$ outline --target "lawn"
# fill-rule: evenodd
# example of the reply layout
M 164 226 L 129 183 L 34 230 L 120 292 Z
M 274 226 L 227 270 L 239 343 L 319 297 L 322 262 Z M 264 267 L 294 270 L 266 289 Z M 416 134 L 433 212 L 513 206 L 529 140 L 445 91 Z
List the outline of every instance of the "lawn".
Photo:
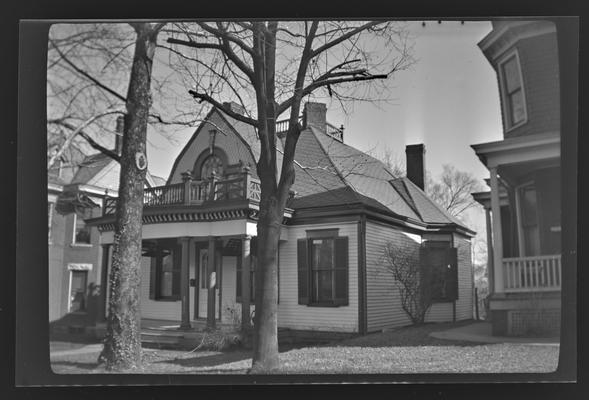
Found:
M 280 355 L 281 368 L 275 373 L 284 374 L 344 374 L 367 373 L 472 373 L 553 372 L 557 366 L 559 347 L 553 344 L 539 345 L 517 344 L 483 344 L 436 339 L 429 336 L 429 332 L 453 328 L 457 324 L 429 324 L 419 327 L 409 327 L 360 337 L 324 345 L 282 349 Z M 227 352 L 202 351 L 192 352 L 169 350 L 144 349 L 144 369 L 138 372 L 161 374 L 246 374 L 251 364 L 251 352 L 247 350 L 235 350 Z M 104 367 L 96 363 L 98 352 L 75 354 L 70 352 L 51 356 L 53 371 L 61 374 L 76 373 L 105 373 Z

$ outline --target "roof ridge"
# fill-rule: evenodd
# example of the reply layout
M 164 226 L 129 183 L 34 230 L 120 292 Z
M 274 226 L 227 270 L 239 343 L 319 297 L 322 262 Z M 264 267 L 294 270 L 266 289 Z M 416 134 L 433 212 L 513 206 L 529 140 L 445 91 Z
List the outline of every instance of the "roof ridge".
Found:
M 359 197 L 359 193 L 353 185 L 344 177 L 342 173 L 338 168 L 335 162 L 334 163 L 329 154 L 325 149 L 321 141 L 317 138 L 316 133 L 313 126 L 308 126 L 308 128 L 315 137 L 315 139 L 319 145 L 319 147 L 326 157 L 329 162 L 333 167 L 337 174 L 337 175 L 344 185 L 352 190 L 353 195 L 355 196 L 357 200 L 361 202 L 361 198 Z M 332 140 L 337 141 L 333 137 Z M 319 132 L 328 135 L 326 133 Z M 340 143 L 342 142 L 337 142 Z

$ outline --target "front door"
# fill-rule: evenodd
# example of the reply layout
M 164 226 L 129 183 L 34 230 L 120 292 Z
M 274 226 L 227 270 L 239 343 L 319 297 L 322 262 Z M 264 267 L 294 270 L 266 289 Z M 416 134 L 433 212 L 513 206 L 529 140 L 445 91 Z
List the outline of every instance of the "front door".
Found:
M 209 280 L 207 276 L 208 260 L 209 261 L 207 243 L 198 243 L 196 246 L 196 268 L 197 274 L 196 281 L 195 308 L 195 318 L 207 319 L 208 290 Z M 220 315 L 219 302 L 219 289 L 221 286 L 219 266 L 221 260 L 217 260 L 217 266 L 215 276 L 212 283 L 215 285 L 215 313 L 218 320 Z M 217 254 L 217 258 L 219 258 L 221 254 Z

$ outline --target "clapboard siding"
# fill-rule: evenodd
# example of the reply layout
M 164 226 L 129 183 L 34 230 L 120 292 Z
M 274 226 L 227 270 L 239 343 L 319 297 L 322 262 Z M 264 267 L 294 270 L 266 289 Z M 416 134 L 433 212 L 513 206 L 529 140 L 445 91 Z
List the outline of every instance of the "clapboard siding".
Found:
M 456 303 L 456 320 L 470 319 L 473 318 L 473 314 L 474 300 L 473 301 L 474 291 L 471 246 L 471 241 L 464 237 L 455 234 L 454 243 L 458 250 L 459 294 L 459 298 Z
M 149 298 L 150 279 L 151 257 L 142 257 L 141 268 L 142 273 L 141 280 L 141 316 L 144 318 L 149 318 L 174 321 L 180 321 L 181 317 L 181 301 L 156 301 Z
M 311 330 L 345 332 L 358 332 L 358 279 L 357 236 L 358 222 L 348 223 L 307 225 L 293 226 L 289 227 L 289 240 L 280 244 L 280 298 L 278 308 L 278 327 L 304 330 Z M 315 307 L 298 304 L 297 257 L 297 239 L 306 238 L 306 230 L 323 229 L 339 228 L 339 236 L 347 236 L 349 245 L 348 254 L 349 273 L 348 278 L 349 302 L 348 306 L 332 307 Z
M 390 242 L 401 248 L 406 248 L 410 246 L 419 246 L 418 238 L 405 235 L 400 229 L 389 226 L 367 221 L 366 230 L 366 277 L 367 325 L 367 331 L 372 332 L 388 328 L 412 324 L 410 320 L 402 308 L 398 290 L 395 286 L 393 277 L 387 269 L 384 257 L 385 246 Z

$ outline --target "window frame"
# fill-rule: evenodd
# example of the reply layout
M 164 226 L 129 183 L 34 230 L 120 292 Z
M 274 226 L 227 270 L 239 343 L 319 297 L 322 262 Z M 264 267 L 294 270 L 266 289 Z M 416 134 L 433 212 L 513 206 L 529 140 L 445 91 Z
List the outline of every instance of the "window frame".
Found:
M 527 123 L 528 119 L 527 104 L 525 88 L 519 54 L 516 48 L 506 54 L 498 61 L 497 66 L 500 85 L 500 93 L 503 112 L 503 119 L 505 123 L 504 130 L 508 132 L 517 128 Z M 515 60 L 517 66 L 517 70 L 522 98 L 524 115 L 522 120 L 516 123 L 513 122 L 513 109 L 510 95 L 516 92 L 514 91 L 508 93 L 507 84 L 504 67 L 512 58 Z
M 339 228 L 334 229 L 308 230 L 306 237 L 299 239 L 305 241 L 306 273 L 306 295 L 307 302 L 303 303 L 310 307 L 340 307 L 349 305 L 349 237 L 339 235 Z M 313 240 L 332 240 L 332 267 L 328 269 L 323 268 L 319 269 L 314 267 L 313 252 Z M 315 293 L 317 286 L 316 277 L 318 271 L 324 271 L 329 270 L 332 275 L 331 300 L 319 300 Z M 338 239 L 346 244 L 346 251 L 345 255 L 346 259 L 344 266 L 338 266 Z M 337 275 L 338 271 L 345 273 L 345 278 L 343 284 L 347 287 L 343 288 L 338 288 L 338 279 Z M 338 292 L 344 290 L 345 296 L 341 298 L 338 297 Z M 300 293 L 299 296 L 299 304 L 303 304 L 300 300 Z M 297 272 L 301 273 L 299 265 L 299 271 Z M 299 278 L 298 284 L 301 284 Z
M 167 244 L 159 244 L 158 254 L 151 256 L 151 267 L 155 273 L 152 273 L 151 279 L 155 280 L 152 284 L 153 296 L 150 292 L 150 299 L 157 301 L 181 301 L 181 265 L 180 260 L 176 257 L 181 257 L 181 248 L 179 245 Z M 169 296 L 164 296 L 161 289 L 162 277 L 164 272 L 172 272 L 172 294 Z M 172 268 L 163 270 L 163 260 L 166 255 L 172 255 Z M 163 253 L 164 250 L 171 252 L 165 255 Z M 175 288 L 178 293 L 173 293 Z
M 88 233 L 88 242 L 77 241 L 78 231 L 77 226 L 79 217 L 78 212 L 74 212 L 73 215 L 74 216 L 73 221 L 73 225 L 72 244 L 73 246 L 84 247 L 92 247 L 92 232 L 91 228 L 87 226 L 84 220 L 84 225 L 83 229 L 87 229 Z M 82 217 L 82 221 L 85 219 Z M 90 210 L 92 209 L 87 209 Z
M 51 236 L 52 231 L 53 215 L 55 207 L 55 203 L 51 201 L 48 201 L 48 241 L 50 245 L 52 243 Z
M 88 282 L 88 270 L 75 270 L 73 269 L 68 272 L 70 272 L 68 292 L 68 313 L 87 313 L 87 293 L 86 293 Z M 75 310 L 72 310 L 72 304 L 73 306 L 72 297 L 72 286 L 74 278 L 74 273 L 80 273 L 84 275 L 83 296 L 83 308 Z

